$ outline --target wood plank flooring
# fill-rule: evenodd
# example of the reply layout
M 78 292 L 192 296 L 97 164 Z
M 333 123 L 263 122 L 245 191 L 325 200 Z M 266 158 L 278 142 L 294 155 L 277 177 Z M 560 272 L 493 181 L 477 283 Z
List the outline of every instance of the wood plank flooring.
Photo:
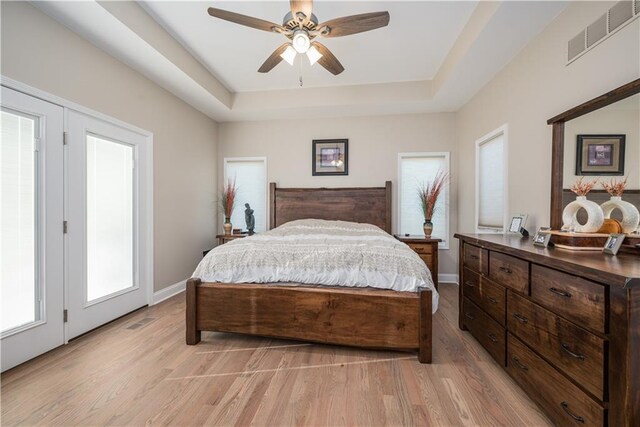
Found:
M 440 307 L 434 318 L 434 352 L 432 365 L 419 365 L 416 354 L 384 351 L 372 351 L 217 333 L 203 333 L 203 342 L 193 347 L 184 344 L 184 294 L 120 319 L 69 344 L 4 373 L 1 378 L 1 425 L 124 425 L 316 426 L 548 426 L 550 422 L 468 333 L 457 328 L 457 285 L 440 284 Z

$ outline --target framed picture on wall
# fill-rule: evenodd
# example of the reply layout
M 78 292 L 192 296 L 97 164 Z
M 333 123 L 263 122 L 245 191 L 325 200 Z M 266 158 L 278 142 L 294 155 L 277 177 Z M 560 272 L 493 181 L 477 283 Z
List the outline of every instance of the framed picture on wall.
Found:
M 618 135 L 577 135 L 576 164 L 576 175 L 607 175 L 611 176 L 620 175 L 624 175 L 625 139 L 625 135 L 622 134 Z
M 332 139 L 328 140 L 312 140 L 312 176 L 333 175 L 348 175 L 348 139 Z

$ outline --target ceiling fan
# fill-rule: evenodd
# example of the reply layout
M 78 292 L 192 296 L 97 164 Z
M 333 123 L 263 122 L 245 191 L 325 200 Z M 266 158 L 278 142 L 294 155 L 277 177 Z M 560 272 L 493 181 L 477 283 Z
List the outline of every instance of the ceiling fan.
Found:
M 267 59 L 257 71 L 261 73 L 267 73 L 284 59 L 292 66 L 298 53 L 306 55 L 312 65 L 317 62 L 334 75 L 340 74 L 345 69 L 329 49 L 314 39 L 318 37 L 340 37 L 368 31 L 387 26 L 390 18 L 388 11 L 368 13 L 337 18 L 318 24 L 318 19 L 312 12 L 312 0 L 290 0 L 291 11 L 284 16 L 282 25 L 256 18 L 224 10 L 211 7 L 207 10 L 210 16 L 264 31 L 279 33 L 285 36 L 290 40 L 277 48 Z

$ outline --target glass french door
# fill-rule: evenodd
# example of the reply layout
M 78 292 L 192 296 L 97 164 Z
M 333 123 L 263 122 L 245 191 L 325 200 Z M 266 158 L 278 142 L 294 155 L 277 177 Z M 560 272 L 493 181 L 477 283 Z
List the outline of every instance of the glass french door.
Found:
M 63 131 L 64 111 L 61 107 L 4 87 L 1 87 L 0 136 L 0 310 L 1 370 L 3 371 L 63 344 L 65 339 L 63 321 L 64 299 L 63 222 Z
M 147 278 L 141 266 L 146 252 L 140 218 L 141 209 L 145 209 L 141 201 L 141 178 L 139 160 L 144 154 L 145 136 L 76 111 L 70 111 L 68 115 L 67 219 L 68 267 L 68 311 L 67 338 L 71 339 L 147 304 Z

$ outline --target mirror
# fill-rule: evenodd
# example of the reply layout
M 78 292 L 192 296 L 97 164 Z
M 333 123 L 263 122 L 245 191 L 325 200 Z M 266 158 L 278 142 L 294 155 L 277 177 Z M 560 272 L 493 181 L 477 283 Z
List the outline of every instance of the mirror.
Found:
M 564 126 L 564 147 L 562 208 L 575 199 L 575 194 L 569 189 L 581 176 L 586 183 L 598 179 L 599 183 L 589 194 L 588 199 L 602 205 L 611 197 L 602 187 L 602 182 L 609 183 L 612 179 L 618 181 L 627 179 L 627 185 L 622 198 L 640 209 L 640 94 L 636 94 L 566 122 Z M 611 217 L 622 221 L 622 213 L 618 210 L 613 210 Z M 587 217 L 579 212 L 577 220 L 583 224 Z
M 559 231 L 562 226 L 562 213 L 568 197 L 573 200 L 576 196 L 566 190 L 583 173 L 603 173 L 603 175 L 585 175 L 586 181 L 596 177 L 609 182 L 612 177 L 620 178 L 629 177 L 623 198 L 636 206 L 640 205 L 640 174 L 638 170 L 640 166 L 639 142 L 640 136 L 640 119 L 639 108 L 640 78 L 626 84 L 549 119 L 547 123 L 552 126 L 552 137 L 550 225 L 551 229 Z M 588 198 L 592 199 L 600 192 L 604 197 L 603 202 L 609 198 L 600 185 Z M 620 154 L 624 144 L 624 162 Z M 578 145 L 582 143 L 582 150 L 578 150 Z

